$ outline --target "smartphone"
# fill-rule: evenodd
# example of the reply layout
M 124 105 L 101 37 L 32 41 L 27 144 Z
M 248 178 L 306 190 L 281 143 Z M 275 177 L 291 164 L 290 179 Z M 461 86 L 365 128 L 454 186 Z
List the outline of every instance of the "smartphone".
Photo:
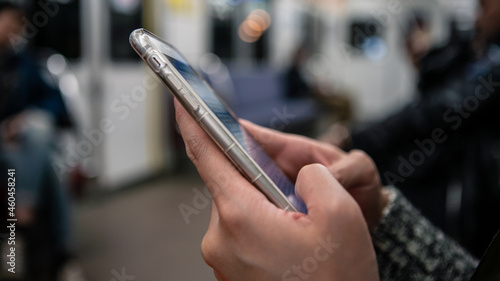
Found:
M 130 34 L 130 43 L 139 55 L 157 75 L 182 105 L 217 145 L 226 156 L 248 181 L 256 187 L 273 203 L 284 210 L 308 213 L 305 204 L 296 196 L 294 185 L 267 154 L 251 134 L 242 127 L 233 112 L 220 100 L 212 89 L 194 69 L 180 52 L 172 46 L 145 29 L 137 29 Z

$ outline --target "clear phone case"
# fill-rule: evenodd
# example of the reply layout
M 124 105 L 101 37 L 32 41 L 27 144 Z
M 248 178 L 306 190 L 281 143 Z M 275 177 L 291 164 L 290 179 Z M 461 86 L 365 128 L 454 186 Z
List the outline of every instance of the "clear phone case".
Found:
M 152 69 L 197 122 L 245 177 L 263 193 L 277 206 L 286 210 L 294 211 L 307 212 L 305 205 L 295 194 L 294 186 L 257 143 L 253 137 L 240 126 L 235 116 L 216 96 L 212 89 L 193 69 L 179 51 L 155 35 L 144 29 L 137 29 L 131 33 L 130 38 L 131 45 L 146 63 Z

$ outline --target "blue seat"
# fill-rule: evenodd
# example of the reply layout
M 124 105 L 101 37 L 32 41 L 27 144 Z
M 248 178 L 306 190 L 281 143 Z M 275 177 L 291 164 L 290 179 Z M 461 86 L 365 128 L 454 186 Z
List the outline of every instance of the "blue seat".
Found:
M 230 105 L 238 117 L 249 120 L 260 125 L 286 131 L 295 131 L 294 127 L 312 124 L 318 115 L 318 109 L 314 100 L 309 98 L 297 99 L 287 99 L 284 90 L 284 82 L 283 75 L 279 72 L 268 68 L 258 67 L 257 68 L 235 69 L 231 69 L 231 76 L 234 86 L 234 95 L 231 100 Z

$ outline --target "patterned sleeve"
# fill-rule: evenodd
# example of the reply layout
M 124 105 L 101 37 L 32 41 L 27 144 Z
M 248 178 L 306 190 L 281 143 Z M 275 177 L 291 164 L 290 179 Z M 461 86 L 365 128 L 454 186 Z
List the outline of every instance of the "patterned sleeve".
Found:
M 463 249 L 454 241 L 446 236 L 419 213 L 399 191 L 393 188 L 387 188 L 391 201 L 389 205 L 385 210 L 381 222 L 373 232 L 372 237 L 377 256 L 380 277 L 382 281 L 399 280 L 416 280 L 420 281 L 427 280 L 469 280 L 477 267 L 478 261 Z

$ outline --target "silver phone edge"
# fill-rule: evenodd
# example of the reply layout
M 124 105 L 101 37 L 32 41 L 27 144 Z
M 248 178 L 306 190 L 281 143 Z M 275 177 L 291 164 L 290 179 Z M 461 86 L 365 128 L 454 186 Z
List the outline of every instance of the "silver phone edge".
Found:
M 211 118 L 199 118 L 191 107 L 188 100 L 182 95 L 170 81 L 159 72 L 155 71 L 150 61 L 147 60 L 148 54 L 148 49 L 144 46 L 147 44 L 157 52 L 161 54 L 155 45 L 148 41 L 146 36 L 152 36 L 180 54 L 177 49 L 147 30 L 141 28 L 132 32 L 130 36 L 130 43 L 135 50 L 144 61 L 155 73 L 190 114 L 219 147 L 226 156 L 241 173 L 276 205 L 281 208 L 287 211 L 298 211 L 295 207 L 249 154 L 245 150 L 234 137 L 195 92 L 189 84 L 167 60 L 166 65 L 175 77 L 181 81 L 191 99 L 195 99 L 199 105 L 203 107 L 206 112 Z M 228 152 L 223 150 L 225 149 L 220 143 L 217 138 L 230 138 L 235 148 Z M 257 169 L 259 173 L 252 180 L 251 175 L 244 171 L 247 169 Z M 244 159 L 244 162 L 236 159 Z

